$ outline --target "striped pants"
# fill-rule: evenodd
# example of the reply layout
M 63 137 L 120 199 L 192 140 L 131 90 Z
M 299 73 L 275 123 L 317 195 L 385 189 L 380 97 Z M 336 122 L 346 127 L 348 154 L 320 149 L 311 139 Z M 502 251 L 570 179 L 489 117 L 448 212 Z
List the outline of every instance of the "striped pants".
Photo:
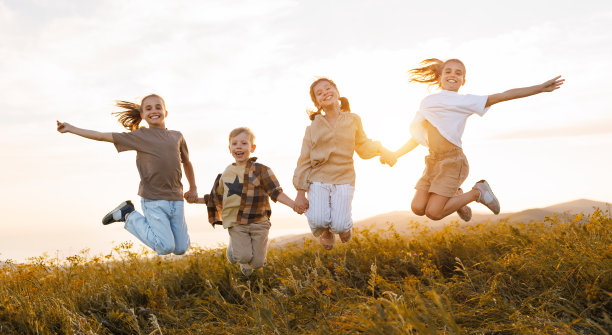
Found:
M 310 186 L 308 192 L 309 207 L 305 214 L 312 232 L 315 237 L 320 236 L 328 227 L 333 233 L 340 234 L 348 231 L 353 227 L 352 214 L 352 201 L 354 193 L 354 186 L 347 184 L 336 185 L 317 182 L 313 182 Z

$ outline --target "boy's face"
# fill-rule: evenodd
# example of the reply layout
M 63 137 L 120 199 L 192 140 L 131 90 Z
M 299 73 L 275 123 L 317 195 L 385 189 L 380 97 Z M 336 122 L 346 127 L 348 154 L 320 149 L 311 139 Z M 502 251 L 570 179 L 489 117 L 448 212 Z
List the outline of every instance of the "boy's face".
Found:
M 250 157 L 250 153 L 254 152 L 256 146 L 251 143 L 250 137 L 248 133 L 243 132 L 231 138 L 229 148 L 230 152 L 235 159 L 236 164 L 240 165 L 246 163 Z
M 142 119 L 146 121 L 150 128 L 165 128 L 165 118 L 167 115 L 163 101 L 159 97 L 155 96 L 150 96 L 143 101 L 141 108 L 142 109 L 141 114 Z

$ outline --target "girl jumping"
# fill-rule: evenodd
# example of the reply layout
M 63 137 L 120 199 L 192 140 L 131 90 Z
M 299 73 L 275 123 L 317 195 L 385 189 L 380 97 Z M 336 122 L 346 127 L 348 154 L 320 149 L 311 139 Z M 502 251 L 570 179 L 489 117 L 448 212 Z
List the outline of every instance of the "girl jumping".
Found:
M 438 86 L 442 90 L 423 99 L 410 128 L 412 138 L 401 148 L 395 152 L 395 157 L 390 160 L 381 158 L 381 162 L 393 164 L 395 160 L 413 149 L 419 144 L 429 147 L 429 155 L 425 158 L 426 166 L 423 175 L 416 185 L 416 192 L 411 205 L 412 211 L 419 216 L 425 215 L 432 220 L 439 220 L 456 211 L 463 220 L 467 221 L 471 220 L 471 209 L 466 205 L 473 201 L 485 204 L 495 215 L 501 211 L 498 200 L 485 180 L 478 181 L 469 192 L 463 193 L 460 187 L 467 177 L 469 166 L 462 149 L 461 139 L 467 119 L 472 114 L 483 116 L 491 105 L 501 102 L 526 97 L 545 92 L 551 92 L 559 88 L 565 80 L 558 76 L 539 85 L 513 89 L 500 93 L 489 95 L 458 94 L 458 89 L 465 84 L 466 70 L 464 63 L 457 59 L 450 59 L 444 62 L 436 58 L 423 60 L 420 66 L 409 71 L 410 81 Z
M 131 132 L 115 133 L 105 133 L 79 128 L 67 123 L 57 121 L 57 130 L 61 133 L 72 133 L 89 139 L 114 143 L 118 152 L 133 150 L 137 152 L 136 162 L 141 179 L 138 194 L 142 197 L 141 202 L 144 216 L 136 211 L 131 201 L 123 202 L 104 217 L 101 223 L 105 225 L 115 222 L 125 222 L 124 228 L 160 255 L 172 253 L 179 255 L 185 253 L 191 244 L 184 216 L 183 197 L 189 201 L 196 201 L 197 195 L 193 166 L 190 161 L 186 142 L 180 131 L 168 130 L 165 126 L 165 119 L 168 113 L 163 99 L 155 94 L 144 97 L 140 105 L 123 101 L 116 102 L 124 111 L 115 113 L 120 123 Z M 183 196 L 181 162 L 190 187 Z M 139 124 L 143 119 L 148 123 L 149 128 L 139 128 Z
M 393 160 L 393 154 L 382 147 L 381 143 L 370 140 L 365 134 L 360 117 L 350 111 L 348 99 L 340 96 L 336 85 L 331 79 L 321 78 L 310 84 L 310 96 L 317 110 L 309 112 L 309 117 L 312 122 L 306 129 L 301 151 L 293 177 L 293 183 L 297 190 L 296 205 L 298 212 L 305 212 L 313 235 L 318 238 L 323 247 L 329 250 L 333 248 L 335 237 L 338 233 L 341 241 L 346 243 L 351 237 L 353 224 L 351 211 L 356 177 L 353 158 L 354 151 L 363 159 L 367 159 L 385 154 L 385 159 Z

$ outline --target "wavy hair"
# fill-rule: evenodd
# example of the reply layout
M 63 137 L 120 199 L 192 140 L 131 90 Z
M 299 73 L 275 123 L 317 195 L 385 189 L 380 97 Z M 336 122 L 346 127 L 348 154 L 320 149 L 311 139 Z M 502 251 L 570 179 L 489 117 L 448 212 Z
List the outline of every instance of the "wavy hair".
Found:
M 118 118 L 118 122 L 125 128 L 131 131 L 139 129 L 139 125 L 142 120 L 141 114 L 142 112 L 142 104 L 147 98 L 152 97 L 157 97 L 162 101 L 164 109 L 166 109 L 165 103 L 164 99 L 160 96 L 156 94 L 150 94 L 142 98 L 140 105 L 135 103 L 126 101 L 118 100 L 115 103 L 116 106 L 123 109 L 123 111 L 115 112 L 111 113 Z
M 246 133 L 249 137 L 251 144 L 254 144 L 255 136 L 253 132 L 250 128 L 246 127 L 240 127 L 232 130 L 229 135 L 229 140 L 231 144 L 231 142 L 232 138 L 241 134 L 242 133 Z
M 337 87 L 335 83 L 330 79 L 323 77 L 316 80 L 311 84 L 310 89 L 310 95 L 311 99 L 317 110 L 306 109 L 310 120 L 314 120 L 315 116 L 321 114 L 322 108 L 323 107 L 317 106 L 316 98 L 314 90 L 314 87 L 321 82 L 326 81 L 329 83 L 339 92 Z M 345 112 L 350 112 L 350 105 L 346 97 L 340 97 L 340 109 Z
M 461 60 L 457 59 L 449 59 L 445 61 L 435 58 L 430 58 L 423 61 L 419 63 L 419 67 L 408 70 L 409 82 L 425 83 L 429 86 L 441 86 L 440 80 L 442 72 L 447 63 L 452 62 L 457 62 L 461 64 L 465 69 L 465 65 Z M 465 71 L 464 72 L 464 78 L 465 76 Z

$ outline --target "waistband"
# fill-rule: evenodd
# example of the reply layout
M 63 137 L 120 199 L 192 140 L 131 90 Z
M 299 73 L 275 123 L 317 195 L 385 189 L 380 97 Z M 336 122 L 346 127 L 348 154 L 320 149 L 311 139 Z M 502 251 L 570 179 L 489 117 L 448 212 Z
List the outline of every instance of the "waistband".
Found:
M 463 150 L 460 148 L 455 148 L 450 150 L 442 152 L 435 152 L 431 150 L 429 152 L 429 157 L 433 159 L 443 159 L 456 156 L 463 155 Z

